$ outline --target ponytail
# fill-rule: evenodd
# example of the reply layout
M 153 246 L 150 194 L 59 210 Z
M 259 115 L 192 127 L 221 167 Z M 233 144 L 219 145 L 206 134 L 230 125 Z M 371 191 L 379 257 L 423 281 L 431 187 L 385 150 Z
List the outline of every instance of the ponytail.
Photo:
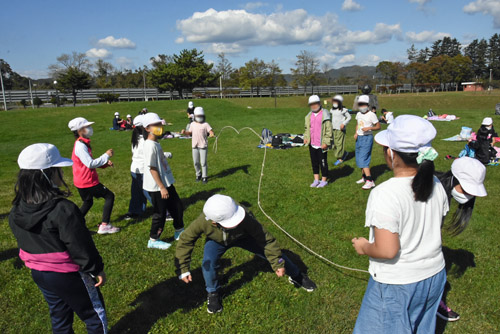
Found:
M 414 197 L 416 201 L 425 202 L 429 199 L 433 191 L 434 181 L 434 175 L 435 169 L 434 164 L 432 160 L 425 159 L 421 159 L 421 154 L 422 153 L 406 153 L 394 151 L 392 152 L 397 153 L 406 165 L 418 168 L 417 174 L 415 176 L 412 183 L 412 189 L 414 193 Z M 416 162 L 420 159 L 421 163 Z

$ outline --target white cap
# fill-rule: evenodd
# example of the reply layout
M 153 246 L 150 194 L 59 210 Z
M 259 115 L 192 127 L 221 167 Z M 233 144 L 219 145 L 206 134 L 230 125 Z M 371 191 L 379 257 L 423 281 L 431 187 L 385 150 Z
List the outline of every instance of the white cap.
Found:
M 120 115 L 119 112 L 115 112 L 114 114 L 115 116 L 119 116 Z
M 52 167 L 65 167 L 73 165 L 73 160 L 66 158 L 62 158 L 56 146 L 51 144 L 43 143 L 36 143 L 38 144 L 33 144 L 23 149 L 18 158 L 18 164 L 21 169 L 35 170 L 39 170 L 46 169 Z
M 428 121 L 420 117 L 412 115 L 402 115 L 395 118 L 393 122 L 388 126 L 387 130 L 382 131 L 377 134 L 374 139 L 379 144 L 390 148 L 396 151 L 406 153 L 417 153 L 420 148 L 430 146 L 432 141 L 435 137 L 437 132 L 433 125 Z
M 68 126 L 71 131 L 77 131 L 81 129 L 90 125 L 94 124 L 94 122 L 90 122 L 84 118 L 82 117 L 78 117 L 73 119 L 68 123 Z
M 133 125 L 136 126 L 143 126 L 142 120 L 144 115 L 139 115 L 135 117 L 133 121 Z
M 482 125 L 488 126 L 493 124 L 493 121 L 491 117 L 485 117 L 482 122 Z
M 357 102 L 358 104 L 363 103 L 369 104 L 369 102 L 370 100 L 368 95 L 361 95 L 360 97 L 359 95 Z
M 309 97 L 308 102 L 309 105 L 316 103 L 320 103 L 320 99 L 318 95 L 313 95 Z
M 156 113 L 148 113 L 142 116 L 142 124 L 144 128 L 145 128 L 152 124 L 161 123 L 163 124 L 164 123 Z
M 463 157 L 455 160 L 451 165 L 451 169 L 453 176 L 457 178 L 464 191 L 471 195 L 479 197 L 483 197 L 487 195 L 487 193 L 483 183 L 485 178 L 486 172 L 486 167 L 478 160 L 474 158 L 467 157 Z
M 333 100 L 336 100 L 342 103 L 343 101 L 343 97 L 340 95 L 335 95 L 333 98 Z
M 132 116 L 129 114 L 128 113 L 126 117 L 129 118 Z
M 189 101 L 188 104 L 188 108 L 193 108 L 194 107 L 194 103 L 191 101 Z
M 143 108 L 142 111 L 143 112 L 147 113 L 148 111 L 148 109 L 147 108 Z
M 194 115 L 197 116 L 202 116 L 206 115 L 204 113 L 204 109 L 201 107 L 196 107 L 194 110 Z
M 246 213 L 244 209 L 235 202 L 231 197 L 223 195 L 217 194 L 210 197 L 206 202 L 204 206 L 203 211 L 206 217 L 206 220 L 214 221 L 220 225 L 225 228 L 233 228 L 240 224 L 244 218 Z

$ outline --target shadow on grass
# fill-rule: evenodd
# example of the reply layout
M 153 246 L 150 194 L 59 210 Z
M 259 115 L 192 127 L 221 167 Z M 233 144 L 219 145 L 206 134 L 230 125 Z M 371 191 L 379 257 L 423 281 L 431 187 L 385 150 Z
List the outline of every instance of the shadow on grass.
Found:
M 332 182 L 336 181 L 341 178 L 350 176 L 354 171 L 354 168 L 348 165 L 343 164 L 340 168 L 329 169 L 329 173 L 328 174 L 330 182 Z
M 207 190 L 200 191 L 186 198 L 182 199 L 182 201 L 184 208 L 184 212 L 189 206 L 193 205 L 199 201 L 205 201 L 210 197 L 226 189 L 222 187 L 217 187 L 219 188 L 215 188 Z
M 0 262 L 9 260 L 10 259 L 15 258 L 13 265 L 15 269 L 20 269 L 24 267 L 23 261 L 19 258 L 18 253 L 19 255 L 19 249 L 17 248 L 11 248 L 0 252 Z
M 243 165 L 226 169 L 208 178 L 210 179 L 214 179 L 223 178 L 230 175 L 234 174 L 239 171 L 241 170 L 242 171 L 246 174 L 248 174 L 248 170 L 251 165 L 248 164 L 244 165 Z
M 201 267 L 191 271 L 193 282 L 188 285 L 181 281 L 176 276 L 164 281 L 141 293 L 131 305 L 136 307 L 135 309 L 123 317 L 111 328 L 110 333 L 131 333 L 144 334 L 149 332 L 154 324 L 160 319 L 165 317 L 179 310 L 186 313 L 205 305 L 207 294 L 201 269 Z M 223 297 L 229 296 L 256 277 L 258 273 L 263 271 L 270 272 L 271 269 L 267 261 L 256 256 L 253 259 L 235 267 L 229 269 L 225 274 L 219 275 L 219 280 L 222 287 L 220 291 Z M 284 252 L 290 256 L 300 269 L 307 269 L 298 256 L 288 251 Z M 231 265 L 231 259 L 224 258 L 219 260 L 220 267 L 219 272 Z M 239 277 L 228 284 L 232 276 Z
M 386 164 L 382 164 L 370 168 L 372 176 L 374 181 L 376 181 L 378 177 L 385 173 L 385 172 L 390 171 Z
M 447 247 L 443 246 L 442 249 L 446 264 L 446 271 L 448 276 L 461 277 L 465 273 L 468 268 L 476 266 L 475 262 L 475 258 L 474 254 L 466 250 L 462 249 L 451 249 Z M 435 334 L 440 334 L 444 333 L 448 322 L 438 317 L 437 316 L 436 329 Z M 446 304 L 446 298 L 448 293 L 451 289 L 451 286 L 449 282 L 446 282 L 445 289 L 443 295 L 443 300 Z

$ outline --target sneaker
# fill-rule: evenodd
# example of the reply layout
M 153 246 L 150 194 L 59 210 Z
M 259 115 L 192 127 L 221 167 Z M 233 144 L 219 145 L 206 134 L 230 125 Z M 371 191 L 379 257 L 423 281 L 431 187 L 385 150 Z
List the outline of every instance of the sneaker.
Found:
M 304 289 L 308 292 L 310 292 L 314 291 L 317 287 L 315 283 L 306 275 L 302 273 L 300 273 L 296 278 L 289 277 L 289 282 L 297 287 L 300 287 Z
M 337 160 L 334 164 L 334 166 L 337 166 L 343 163 L 343 161 L 339 159 L 340 160 Z
M 203 184 L 207 184 L 208 182 L 208 181 L 207 177 L 203 177 L 205 178 L 202 178 L 202 182 Z
M 111 234 L 116 233 L 120 231 L 120 228 L 116 227 L 109 223 L 107 224 L 100 224 L 97 233 L 100 234 Z
M 216 292 L 212 293 L 208 293 L 207 303 L 207 312 L 211 314 L 218 313 L 222 312 L 223 308 L 219 294 Z
M 367 190 L 368 190 L 375 187 L 375 182 L 373 181 L 366 181 L 364 185 L 363 184 L 362 189 Z
M 320 182 L 317 187 L 318 188 L 322 188 L 326 186 L 327 184 L 328 186 L 328 182 L 326 181 L 320 181 Z
M 127 220 L 131 220 L 137 218 L 138 215 L 130 213 L 128 213 L 124 216 L 124 220 L 129 221 Z
M 172 244 L 159 240 L 151 240 L 151 238 L 148 242 L 148 243 L 147 247 L 153 249 L 159 249 L 164 250 L 168 249 L 171 245 Z
M 311 188 L 315 188 L 319 186 L 318 185 L 320 184 L 320 181 L 318 180 L 314 180 L 314 181 L 310 186 Z
M 203 179 L 202 178 L 201 176 L 196 176 L 195 182 L 199 182 Z
M 174 233 L 174 238 L 177 242 L 179 240 L 180 236 L 184 231 L 184 228 L 183 228 L 176 230 Z
M 455 312 L 450 308 L 441 300 L 438 308 L 437 315 L 440 318 L 446 321 L 452 322 L 457 321 L 460 319 L 460 318 L 459 314 Z
M 356 184 L 360 184 L 365 183 L 365 179 L 363 178 L 359 179 L 357 182 L 356 180 Z
M 173 221 L 173 218 L 170 213 L 167 213 L 165 220 L 166 221 Z

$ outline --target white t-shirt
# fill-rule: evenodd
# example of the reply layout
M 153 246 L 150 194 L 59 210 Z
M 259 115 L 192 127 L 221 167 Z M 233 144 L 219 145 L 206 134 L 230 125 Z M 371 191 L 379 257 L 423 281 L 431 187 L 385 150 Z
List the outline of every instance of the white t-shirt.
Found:
M 141 134 L 138 137 L 138 141 L 137 146 L 133 147 L 132 145 L 132 155 L 131 172 L 138 174 L 144 174 L 144 139 Z
M 445 265 L 441 247 L 441 227 L 443 218 L 449 210 L 448 199 L 444 189 L 438 179 L 434 177 L 434 189 L 427 202 L 416 202 L 411 185 L 413 177 L 394 177 L 371 190 L 366 209 L 366 219 L 365 226 L 370 228 L 369 242 L 374 242 L 374 228 L 384 229 L 399 234 L 400 250 L 393 259 L 380 259 L 370 258 L 369 272 L 375 281 L 387 284 L 408 284 L 418 282 L 430 277 L 441 271 Z
M 171 186 L 175 181 L 172 171 L 168 163 L 161 146 L 158 142 L 151 140 L 146 140 L 144 143 L 144 166 L 143 189 L 147 191 L 152 192 L 160 191 L 160 187 L 156 183 L 150 171 L 150 167 L 155 167 L 159 171 L 160 177 L 165 187 Z
M 391 124 L 394 120 L 393 112 L 387 112 L 385 117 L 386 119 L 387 124 Z
M 368 135 L 372 134 L 372 131 L 362 131 L 361 129 L 365 127 L 372 127 L 376 125 L 379 122 L 377 117 L 375 113 L 369 111 L 364 114 L 360 112 L 357 113 L 356 117 L 358 129 L 357 132 L 358 135 Z

